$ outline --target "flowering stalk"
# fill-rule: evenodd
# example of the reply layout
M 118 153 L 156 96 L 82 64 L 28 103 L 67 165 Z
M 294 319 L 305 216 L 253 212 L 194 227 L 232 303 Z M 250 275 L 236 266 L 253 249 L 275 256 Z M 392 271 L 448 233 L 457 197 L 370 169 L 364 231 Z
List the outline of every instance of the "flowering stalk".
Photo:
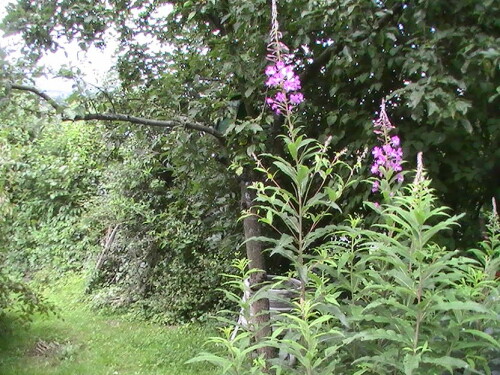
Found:
M 296 106 L 304 101 L 304 97 L 301 91 L 301 83 L 299 77 L 295 73 L 291 64 L 286 62 L 291 59 L 288 53 L 288 48 L 285 44 L 281 42 L 281 35 L 277 18 L 277 9 L 276 0 L 272 0 L 272 23 L 270 35 L 270 42 L 268 46 L 269 53 L 267 59 L 273 63 L 266 67 L 265 72 L 267 79 L 265 85 L 270 88 L 276 89 L 276 93 L 271 97 L 266 97 L 266 102 L 277 115 L 283 114 L 289 119 L 292 109 Z
M 382 143 L 381 147 L 377 146 L 373 148 L 372 153 L 374 157 L 374 161 L 371 167 L 371 173 L 382 178 L 386 172 L 391 171 L 395 172 L 397 181 L 401 182 L 403 181 L 402 168 L 402 160 L 403 154 L 399 137 L 395 135 L 391 137 L 390 132 L 395 128 L 391 123 L 387 115 L 385 107 L 385 100 L 382 101 L 379 118 L 374 121 L 374 132 Z M 377 179 L 373 184 L 372 188 L 372 192 L 377 192 L 380 187 L 380 183 Z
M 296 245 L 294 257 L 298 276 L 301 282 L 300 291 L 300 298 L 301 306 L 305 301 L 305 289 L 307 274 L 304 270 L 304 221 L 306 214 L 304 210 L 305 202 L 308 193 L 307 182 L 310 176 L 299 176 L 300 163 L 304 162 L 306 151 L 299 151 L 303 136 L 299 134 L 299 129 L 294 129 L 294 123 L 292 113 L 294 108 L 305 100 L 301 91 L 301 84 L 299 76 L 293 71 L 293 56 L 288 53 L 289 49 L 281 40 L 281 35 L 277 18 L 277 0 L 272 0 L 272 9 L 271 16 L 272 20 L 267 59 L 272 63 L 266 67 L 265 72 L 267 79 L 265 83 L 267 87 L 276 90 L 274 95 L 266 98 L 266 102 L 275 113 L 285 117 L 285 125 L 288 129 L 288 137 L 283 137 L 288 149 L 292 148 L 297 151 L 290 154 L 297 165 L 290 165 L 291 170 L 297 173 L 296 178 L 303 178 L 303 184 L 295 190 L 297 196 L 296 207 L 288 201 L 286 205 L 293 205 L 289 208 L 296 213 L 296 223 L 289 225 L 289 219 L 282 220 L 295 235 Z M 276 184 L 277 191 L 283 188 Z M 265 167 L 260 170 L 265 171 Z

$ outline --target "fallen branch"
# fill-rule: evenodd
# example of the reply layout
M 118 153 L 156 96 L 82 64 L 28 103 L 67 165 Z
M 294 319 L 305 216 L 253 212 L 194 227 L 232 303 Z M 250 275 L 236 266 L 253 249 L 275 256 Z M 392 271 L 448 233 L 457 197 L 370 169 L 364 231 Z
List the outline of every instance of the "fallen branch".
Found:
M 100 254 L 96 263 L 95 269 L 94 271 L 96 275 L 100 270 L 104 262 L 107 253 L 111 247 L 119 227 L 120 227 L 120 224 L 118 224 L 110 231 L 111 228 L 108 228 L 108 229 L 105 241 L 102 252 Z

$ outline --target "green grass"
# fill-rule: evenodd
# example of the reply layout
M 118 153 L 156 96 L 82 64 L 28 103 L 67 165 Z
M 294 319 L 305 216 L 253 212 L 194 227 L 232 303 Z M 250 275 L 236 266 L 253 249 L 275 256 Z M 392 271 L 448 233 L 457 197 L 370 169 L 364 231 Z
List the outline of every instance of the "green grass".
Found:
M 213 333 L 210 329 L 199 325 L 191 325 L 176 327 L 163 327 L 144 322 L 132 322 L 117 315 L 99 314 L 88 307 L 83 298 L 84 281 L 81 276 L 73 275 L 46 289 L 45 296 L 57 306 L 60 316 L 36 316 L 32 324 L 27 327 L 14 326 L 7 332 L 0 331 L 0 375 L 179 375 L 215 375 L 215 369 L 207 364 L 184 364 L 200 351 L 206 338 Z

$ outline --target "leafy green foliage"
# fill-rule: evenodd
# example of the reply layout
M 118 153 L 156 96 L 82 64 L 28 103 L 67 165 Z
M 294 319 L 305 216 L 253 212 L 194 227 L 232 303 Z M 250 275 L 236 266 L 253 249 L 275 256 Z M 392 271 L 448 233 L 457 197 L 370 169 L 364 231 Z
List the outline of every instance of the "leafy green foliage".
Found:
M 422 169 L 418 171 L 414 183 L 386 195 L 389 199 L 380 205 L 367 203 L 378 215 L 378 222 L 369 228 L 363 228 L 363 218 L 350 218 L 345 225 L 326 225 L 317 219 L 325 217 L 332 208 L 332 202 L 326 199 L 330 190 L 341 192 L 345 183 L 334 174 L 329 163 L 325 163 L 324 148 L 291 127 L 289 137 L 283 137 L 285 150 L 290 150 L 285 158 L 269 155 L 264 158 L 274 164 L 275 170 L 259 168 L 271 182 L 269 186 L 257 185 L 261 221 L 277 230 L 277 238 L 258 238 L 271 244 L 270 250 L 289 259 L 295 267 L 291 275 L 300 279 L 303 285 L 291 311 L 272 319 L 273 333 L 262 345 L 272 346 L 293 357 L 296 361 L 270 360 L 274 370 L 281 374 L 325 374 L 338 373 L 375 374 L 423 374 L 462 371 L 466 373 L 489 373 L 500 350 L 500 345 L 495 335 L 499 328 L 498 307 L 499 288 L 495 273 L 498 265 L 498 216 L 492 217 L 489 239 L 482 242 L 483 250 L 474 250 L 477 260 L 466 257 L 437 244 L 434 240 L 440 232 L 449 231 L 461 217 L 447 215 L 447 209 L 436 204 L 437 199 Z M 225 335 L 213 340 L 222 345 L 225 355 L 202 354 L 197 360 L 208 360 L 218 365 L 228 374 L 260 373 L 261 362 L 237 361 L 246 367 L 237 370 L 230 366 L 236 353 L 246 353 L 255 349 L 247 339 L 249 332 L 244 329 L 240 336 Z M 315 179 L 320 188 L 309 189 L 309 182 Z M 286 183 L 274 184 L 279 174 Z M 380 185 L 391 190 L 390 184 L 386 181 Z M 278 221 L 285 223 L 279 231 Z
M 381 222 L 378 231 L 370 230 L 359 233 L 367 238 L 363 253 L 358 253 L 360 265 L 355 272 L 362 275 L 362 284 L 351 292 L 357 303 L 348 310 L 351 315 L 352 331 L 347 341 L 353 363 L 368 372 L 379 372 L 413 374 L 434 372 L 446 369 L 451 372 L 456 368 L 482 369 L 487 367 L 488 359 L 492 360 L 500 347 L 496 340 L 483 331 L 488 327 L 498 326 L 497 310 L 492 309 L 491 301 L 479 300 L 463 292 L 471 276 L 482 272 L 482 267 L 477 262 L 436 245 L 432 240 L 438 232 L 450 229 L 450 225 L 456 225 L 458 217 L 449 217 L 441 207 L 434 207 L 435 198 L 429 187 L 429 181 L 424 179 L 415 182 L 394 197 L 393 201 L 380 207 Z M 498 292 L 494 277 L 485 282 Z M 482 287 L 477 284 L 471 287 L 479 291 Z
M 7 315 L 12 315 L 22 323 L 26 323 L 31 321 L 35 313 L 41 313 L 48 314 L 54 311 L 53 306 L 44 299 L 39 293 L 22 281 L 16 280 L 9 276 L 3 269 L 0 272 L 0 327 L 5 331 L 5 319 Z M 5 263 L 2 257 L 0 260 L 0 265 L 4 266 Z
M 219 336 L 208 338 L 207 343 L 212 344 L 215 351 L 211 352 L 207 351 L 199 354 L 188 361 L 189 363 L 208 362 L 218 367 L 224 375 L 241 375 L 245 374 L 262 375 L 265 368 L 265 362 L 260 358 L 252 358 L 252 353 L 261 347 L 266 346 L 265 342 L 255 342 L 255 327 L 251 327 L 251 305 L 257 300 L 265 297 L 267 288 L 263 288 L 254 293 L 250 293 L 248 281 L 250 275 L 257 270 L 248 270 L 248 259 L 234 261 L 233 265 L 235 273 L 225 275 L 228 279 L 223 290 L 226 298 L 234 303 L 240 310 L 239 318 L 232 310 L 221 311 L 217 318 L 223 326 L 219 328 Z M 248 295 L 248 299 L 241 299 L 242 294 Z M 236 318 L 238 321 L 235 325 Z
M 117 70 L 122 81 L 112 100 L 102 98 L 89 108 L 98 111 L 116 111 L 157 118 L 184 116 L 222 131 L 226 138 L 214 146 L 203 133 L 187 136 L 175 132 L 168 143 L 201 151 L 175 156 L 181 186 L 187 186 L 181 176 L 203 176 L 205 180 L 194 178 L 192 199 L 170 209 L 160 221 L 159 208 L 178 200 L 181 194 L 159 199 L 156 189 L 164 185 L 151 186 L 125 171 L 122 176 L 133 185 L 122 192 L 110 187 L 112 200 L 103 205 L 115 214 L 113 225 L 124 225 L 116 255 L 121 255 L 99 281 L 126 280 L 125 285 L 137 285 L 142 263 L 151 264 L 149 255 L 163 250 L 181 255 L 205 252 L 202 237 L 197 237 L 200 212 L 210 211 L 210 205 L 192 206 L 203 187 L 219 180 L 226 186 L 225 171 L 213 168 L 214 174 L 203 173 L 202 163 L 215 157 L 233 166 L 237 174 L 245 173 L 252 164 L 249 156 L 264 151 L 273 154 L 271 176 L 278 171 L 288 183 L 261 187 L 263 222 L 270 224 L 281 221 L 278 230 L 285 234 L 271 251 L 286 254 L 303 282 L 302 300 L 307 301 L 306 285 L 313 281 L 314 260 L 327 263 L 326 281 L 337 263 L 344 265 L 336 275 L 351 306 L 365 306 L 382 292 L 397 301 L 381 299 L 382 321 L 386 310 L 394 309 L 405 317 L 406 338 L 393 334 L 395 322 L 381 322 L 373 332 L 342 343 L 353 346 L 363 337 L 367 348 L 385 347 L 387 356 L 354 363 L 364 371 L 401 371 L 389 363 L 396 358 L 407 373 L 436 365 L 436 356 L 441 355 L 441 363 L 454 367 L 462 366 L 451 353 L 427 353 L 439 339 L 422 342 L 407 333 L 418 324 L 428 328 L 418 335 L 425 338 L 435 329 L 424 317 L 444 315 L 437 305 L 446 306 L 457 315 L 481 312 L 467 298 L 480 292 L 475 287 L 482 278 L 479 263 L 451 261 L 449 253 L 433 242 L 436 234 L 453 232 L 453 241 L 477 239 L 478 213 L 490 197 L 498 194 L 498 100 L 498 20 L 497 2 L 473 0 L 458 4 L 441 1 L 317 1 L 290 0 L 279 5 L 284 44 L 290 46 L 308 100 L 300 110 L 309 134 L 321 140 L 333 133 L 332 144 L 351 153 L 372 142 L 369 119 L 382 97 L 389 97 L 407 156 L 424 150 L 429 174 L 437 191 L 420 197 L 411 192 L 383 205 L 380 228 L 384 235 L 362 231 L 363 219 L 351 218 L 353 226 L 337 233 L 335 227 L 320 232 L 320 223 L 335 207 L 320 211 L 343 190 L 343 180 L 335 177 L 331 187 L 309 196 L 308 189 L 329 176 L 326 156 L 315 161 L 312 151 L 303 161 L 294 158 L 305 139 L 293 138 L 283 151 L 275 139 L 280 130 L 280 119 L 262 116 L 265 93 L 262 82 L 269 13 L 267 1 L 177 1 L 168 10 L 161 1 L 108 1 L 97 6 L 81 0 L 62 0 L 57 3 L 21 0 L 11 6 L 3 26 L 10 32 L 20 32 L 32 53 L 58 48 L 56 37 L 62 33 L 86 48 L 92 43 L 102 44 L 106 29 L 116 30 L 120 44 Z M 444 210 L 434 208 L 434 194 L 456 212 L 466 212 L 467 226 L 455 226 L 457 216 L 446 217 Z M 354 212 L 367 195 L 358 180 L 356 192 L 350 194 L 343 210 Z M 480 338 L 479 330 L 454 317 L 448 323 L 450 333 L 464 327 L 466 333 Z M 426 274 L 421 265 L 435 265 L 435 275 L 451 274 L 448 285 Z M 295 324 L 299 337 L 315 337 L 309 326 Z M 137 36 L 144 36 L 166 48 L 150 49 Z M 417 285 L 430 294 L 418 294 L 423 301 L 410 301 Z M 353 309 L 360 330 L 369 319 Z M 169 235 L 179 225 L 182 230 L 177 244 Z M 157 238 L 165 239 L 156 224 L 165 225 L 168 241 L 157 243 Z M 309 371 L 320 371 L 304 359 L 302 365 Z M 420 198 L 427 204 L 418 211 L 413 207 Z M 397 341 L 409 350 L 402 355 L 395 346 Z M 322 315 L 300 307 L 312 319 Z M 153 132 L 144 131 L 133 136 L 148 138 Z M 381 250 L 379 255 L 371 254 L 371 244 Z M 350 242 L 345 247 L 338 238 L 346 237 Z M 187 244 L 191 237 L 196 238 L 196 245 Z M 309 232 L 311 243 L 302 243 Z M 208 217 L 222 216 L 223 209 Z M 185 272 L 182 262 L 174 267 Z M 176 220 L 185 213 L 189 220 Z M 337 292 L 328 288 L 326 295 Z M 133 171 L 143 171 L 132 164 Z
M 12 206 L 8 219 L 9 225 L 5 228 L 8 239 L 6 247 L 10 261 L 25 269 L 35 270 L 43 266 L 56 266 L 62 271 L 76 267 L 80 267 L 86 256 L 85 250 L 93 245 L 86 236 L 87 228 L 80 225 L 79 218 L 83 212 L 84 202 L 95 193 L 99 175 L 99 153 L 103 150 L 98 141 L 98 129 L 75 124 L 66 125 L 28 118 L 22 120 L 18 117 L 8 119 L 4 117 L 2 128 L 4 140 L 10 146 L 6 162 L 2 164 L 1 171 L 9 201 Z
M 216 290 L 221 281 L 219 274 L 227 271 L 228 264 L 238 253 L 237 244 L 240 240 L 234 215 L 238 203 L 230 190 L 232 183 L 220 180 L 221 167 L 213 158 L 208 164 L 204 155 L 213 153 L 213 142 L 205 138 L 195 146 L 192 138 L 197 135 L 178 132 L 165 135 L 154 131 L 133 135 L 125 128 L 105 129 L 80 123 L 60 123 L 40 113 L 40 118 L 24 117 L 23 112 L 10 105 L 3 114 L 0 138 L 3 153 L 0 174 L 3 250 L 6 260 L 5 288 L 21 290 L 23 284 L 15 284 L 7 275 L 15 280 L 42 270 L 48 281 L 60 277 L 65 271 L 85 269 L 90 274 L 88 291 L 94 292 L 94 305 L 102 307 L 128 307 L 135 316 L 171 323 L 186 322 L 200 317 L 222 304 L 221 293 Z M 106 248 L 107 233 L 115 228 L 115 237 Z M 27 101 L 27 106 L 40 111 L 45 109 Z
M 464 226 L 454 228 L 468 241 L 478 238 L 478 213 L 491 197 L 498 194 L 499 95 L 498 91 L 499 43 L 497 29 L 498 4 L 494 1 L 473 0 L 456 4 L 445 1 L 363 1 L 343 0 L 339 2 L 292 0 L 280 3 L 279 19 L 284 43 L 289 46 L 302 80 L 307 100 L 301 110 L 310 134 L 319 139 L 333 135 L 332 143 L 340 149 L 357 150 L 372 142 L 370 121 L 381 97 L 388 96 L 406 153 L 410 156 L 421 150 L 426 154 L 428 171 L 439 199 L 456 212 L 465 212 Z M 57 39 L 61 34 L 87 48 L 91 44 L 103 45 L 107 29 L 118 33 L 118 61 L 115 71 L 119 72 L 121 88 L 96 101 L 98 111 L 115 111 L 155 118 L 185 116 L 213 127 L 227 135 L 227 155 L 236 157 L 237 166 L 246 166 L 249 160 L 246 154 L 277 151 L 274 140 L 280 129 L 278 120 L 262 116 L 265 93 L 263 87 L 267 34 L 270 18 L 268 1 L 260 0 L 243 2 L 219 1 L 176 1 L 173 5 L 149 0 L 129 1 L 111 1 L 97 6 L 81 0 L 61 0 L 56 3 L 24 0 L 9 5 L 3 28 L 10 33 L 20 33 L 33 53 L 58 49 Z M 360 205 L 364 197 L 362 188 L 350 197 L 350 210 Z
M 87 203 L 86 222 L 99 227 L 102 234 L 117 229 L 107 248 L 104 244 L 100 254 L 94 254 L 97 263 L 89 284 L 89 291 L 95 292 L 95 306 L 128 307 L 134 315 L 167 323 L 184 322 L 198 318 L 223 304 L 221 293 L 215 289 L 221 284 L 220 274 L 226 272 L 231 261 L 238 253 L 236 245 L 240 238 L 234 216 L 236 200 L 225 187 L 232 186 L 230 182 L 224 183 L 217 171 L 220 167 L 215 160 L 207 163 L 203 154 L 185 161 L 186 155 L 195 155 L 189 150 L 191 137 L 182 132 L 174 132 L 166 136 L 153 132 L 143 138 L 131 134 L 121 141 L 119 148 L 115 150 L 114 161 L 108 165 L 104 172 L 100 193 Z M 189 161 L 195 168 L 188 166 Z M 172 143 L 178 147 L 171 148 Z
M 38 129 L 27 126 L 23 128 L 14 127 L 20 116 L 20 111 L 12 111 L 8 109 L 1 114 L 0 139 L 0 239 L 2 244 L 0 248 L 0 316 L 2 326 L 6 313 L 12 313 L 23 322 L 29 322 L 35 312 L 48 313 L 53 311 L 52 306 L 34 289 L 23 280 L 18 272 L 12 272 L 12 263 L 5 260 L 12 255 L 12 249 L 16 247 L 20 238 L 24 239 L 28 237 L 29 230 L 22 220 L 13 223 L 11 219 L 24 209 L 28 209 L 29 205 L 23 206 L 20 197 L 24 195 L 17 187 L 23 183 L 18 179 L 15 170 L 21 169 L 26 160 L 21 163 L 23 156 L 23 148 Z M 29 223 L 30 228 L 34 223 Z
M 289 136 L 284 136 L 283 140 L 286 146 L 286 156 L 282 157 L 270 155 L 263 155 L 272 160 L 272 167 L 266 168 L 261 163 L 257 170 L 265 175 L 270 184 L 258 183 L 254 186 L 258 194 L 257 198 L 260 220 L 277 231 L 279 238 L 272 247 L 271 255 L 279 254 L 291 261 L 304 286 L 307 282 L 308 269 L 304 267 L 305 258 L 319 248 L 324 241 L 325 237 L 329 235 L 326 225 L 333 212 L 342 212 L 341 208 L 337 202 L 350 182 L 345 182 L 340 173 L 343 168 L 348 169 L 348 175 L 352 175 L 352 170 L 345 164 L 339 161 L 340 154 L 335 156 L 332 160 L 328 158 L 327 147 L 315 141 L 300 134 L 300 130 L 290 127 L 288 129 Z M 286 185 L 281 186 L 280 177 L 284 179 Z M 287 230 L 280 230 L 281 226 Z

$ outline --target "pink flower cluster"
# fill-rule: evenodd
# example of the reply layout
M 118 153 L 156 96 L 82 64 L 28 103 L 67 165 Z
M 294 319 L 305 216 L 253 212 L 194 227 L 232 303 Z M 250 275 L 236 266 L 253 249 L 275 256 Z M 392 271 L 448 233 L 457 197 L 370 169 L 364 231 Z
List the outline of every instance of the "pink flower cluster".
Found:
M 299 92 L 301 85 L 299 77 L 295 74 L 291 65 L 287 65 L 282 61 L 278 60 L 275 64 L 266 67 L 265 73 L 268 78 L 265 85 L 271 88 L 277 88 L 278 92 L 272 97 L 266 98 L 266 102 L 276 114 L 280 114 L 284 111 L 290 110 L 295 106 L 303 102 L 304 98 L 303 94 Z
M 374 133 L 378 135 L 380 139 L 383 143 L 382 147 L 377 146 L 373 148 L 372 153 L 374 157 L 374 161 L 371 167 L 371 173 L 380 177 L 384 177 L 384 171 L 392 170 L 397 173 L 396 178 L 399 183 L 403 181 L 402 169 L 403 153 L 400 144 L 400 138 L 397 136 L 389 136 L 389 131 L 395 128 L 390 122 L 385 110 L 385 103 L 383 100 L 381 107 L 380 116 L 374 123 Z M 378 191 L 380 186 L 379 181 L 375 181 L 372 187 L 372 192 Z

